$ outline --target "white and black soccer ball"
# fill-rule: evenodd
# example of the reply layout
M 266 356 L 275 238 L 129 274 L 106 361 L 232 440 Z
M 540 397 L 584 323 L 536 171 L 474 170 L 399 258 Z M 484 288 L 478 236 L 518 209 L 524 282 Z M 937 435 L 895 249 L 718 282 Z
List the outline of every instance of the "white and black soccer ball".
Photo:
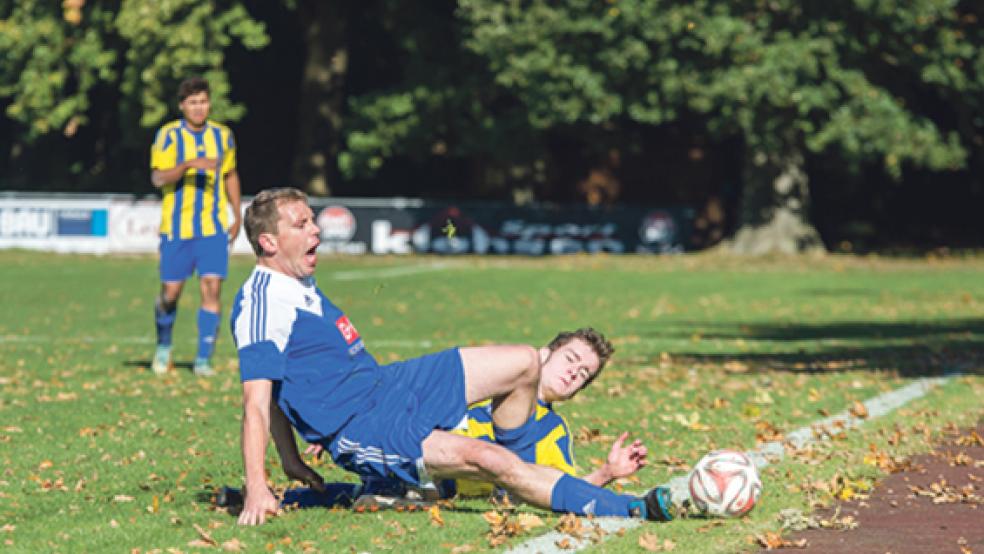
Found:
M 700 459 L 688 477 L 690 495 L 694 506 L 704 514 L 722 517 L 739 517 L 749 512 L 758 502 L 762 489 L 762 484 L 754 463 L 744 453 L 728 449 L 712 451 Z

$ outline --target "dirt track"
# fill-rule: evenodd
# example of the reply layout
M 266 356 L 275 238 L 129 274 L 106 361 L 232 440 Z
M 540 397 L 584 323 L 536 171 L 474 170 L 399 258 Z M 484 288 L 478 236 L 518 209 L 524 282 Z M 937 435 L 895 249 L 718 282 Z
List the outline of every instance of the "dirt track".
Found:
M 806 539 L 806 548 L 796 548 L 796 552 L 813 553 L 866 553 L 879 554 L 932 553 L 984 554 L 984 440 L 984 421 L 974 429 L 965 429 L 950 435 L 932 453 L 911 457 L 910 469 L 890 475 L 878 482 L 868 499 L 841 503 L 838 507 L 840 517 L 853 516 L 859 526 L 850 530 L 814 529 L 783 536 L 792 543 Z M 819 513 L 820 517 L 830 518 L 835 508 Z

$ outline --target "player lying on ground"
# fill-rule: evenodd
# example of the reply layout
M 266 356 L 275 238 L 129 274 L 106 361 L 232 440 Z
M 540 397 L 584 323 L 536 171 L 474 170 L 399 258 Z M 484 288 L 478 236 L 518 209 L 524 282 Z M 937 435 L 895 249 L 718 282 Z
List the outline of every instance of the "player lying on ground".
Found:
M 573 477 L 576 473 L 573 449 L 573 437 L 567 422 L 554 409 L 554 404 L 571 399 L 598 376 L 614 351 L 612 345 L 602 334 L 591 328 L 585 328 L 570 332 L 559 333 L 548 345 L 538 349 L 541 370 L 535 411 L 523 425 L 510 433 L 516 438 L 509 443 L 511 448 L 523 461 L 556 468 Z M 623 433 L 613 444 L 605 462 L 582 479 L 602 488 L 615 479 L 630 476 L 646 464 L 647 449 L 639 439 L 624 445 L 629 433 Z M 492 402 L 488 400 L 470 406 L 467 417 L 453 432 L 495 443 Z M 492 484 L 465 480 L 442 482 L 438 488 L 443 497 L 458 495 L 469 497 L 490 495 L 493 491 Z M 392 480 L 364 482 L 361 492 L 368 494 L 402 494 L 399 483 Z M 322 447 L 315 443 L 306 449 L 305 454 L 320 455 Z M 422 496 L 411 491 L 411 499 Z
M 246 476 L 246 495 L 239 524 L 260 524 L 279 504 L 266 485 L 264 454 L 272 432 L 285 474 L 317 488 L 324 485 L 321 477 L 300 459 L 291 426 L 308 442 L 323 444 L 338 466 L 366 477 L 395 477 L 414 486 L 431 479 L 464 478 L 493 482 L 518 500 L 560 512 L 668 520 L 672 518 L 669 490 L 657 486 L 641 498 L 613 493 L 552 468 L 526 463 L 506 448 L 516 439 L 512 434 L 534 414 L 540 377 L 540 358 L 535 347 L 520 345 L 456 348 L 381 367 L 366 349 L 362 339 L 347 317 L 320 292 L 313 279 L 320 233 L 303 193 L 295 189 L 279 189 L 260 192 L 245 214 L 247 236 L 257 256 L 257 266 L 237 295 L 232 315 L 232 328 L 238 350 L 243 391 L 242 449 Z M 472 403 L 492 398 L 495 437 L 502 446 L 451 433 Z

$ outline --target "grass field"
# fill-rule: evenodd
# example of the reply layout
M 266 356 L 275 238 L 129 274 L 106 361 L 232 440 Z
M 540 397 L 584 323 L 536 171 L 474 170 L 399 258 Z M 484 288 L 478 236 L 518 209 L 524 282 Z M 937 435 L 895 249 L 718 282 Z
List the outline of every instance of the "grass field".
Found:
M 322 290 L 347 312 L 380 362 L 457 345 L 503 342 L 545 343 L 559 330 L 591 325 L 607 333 L 616 343 L 616 358 L 594 385 L 561 409 L 577 436 L 578 466 L 587 471 L 602 458 L 617 432 L 627 430 L 650 445 L 651 465 L 617 487 L 637 492 L 681 474 L 706 451 L 716 447 L 747 449 L 919 377 L 961 368 L 965 375 L 891 414 L 765 469 L 763 501 L 747 518 L 723 521 L 693 519 L 638 527 L 603 543 L 604 551 L 639 551 L 640 541 L 681 552 L 730 552 L 755 549 L 753 536 L 778 529 L 780 508 L 801 508 L 862 492 L 881 472 L 876 460 L 927 448 L 924 441 L 945 423 L 971 424 L 983 416 L 984 258 L 936 259 L 823 258 L 746 260 L 703 255 L 674 257 L 450 258 L 322 258 L 317 275 Z M 88 257 L 0 251 L 0 543 L 4 550 L 32 552 L 131 552 L 239 549 L 250 551 L 394 551 L 463 552 L 489 549 L 488 503 L 471 499 L 432 515 L 311 510 L 290 512 L 259 528 L 238 528 L 230 515 L 210 508 L 209 495 L 215 485 L 242 483 L 239 443 L 240 385 L 227 320 L 216 352 L 217 376 L 207 380 L 192 376 L 198 286 L 191 281 L 180 306 L 175 338 L 178 369 L 161 379 L 147 370 L 153 347 L 152 299 L 158 285 L 154 257 Z M 233 258 L 224 297 L 224 311 L 253 264 L 249 258 Z M 530 509 L 545 523 L 509 541 L 513 546 L 556 527 L 559 517 Z M 319 466 L 329 480 L 354 480 L 326 462 Z M 388 269 L 409 266 L 421 271 L 398 274 Z M 284 488 L 286 480 L 273 470 L 273 484 Z

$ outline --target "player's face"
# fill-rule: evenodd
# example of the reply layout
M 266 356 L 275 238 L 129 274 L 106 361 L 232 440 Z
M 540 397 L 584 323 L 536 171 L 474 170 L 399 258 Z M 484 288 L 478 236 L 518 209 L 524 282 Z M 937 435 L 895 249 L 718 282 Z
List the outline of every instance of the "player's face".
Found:
M 320 230 L 315 223 L 313 212 L 305 202 L 295 201 L 279 204 L 278 209 L 280 215 L 276 237 L 276 250 L 270 261 L 271 265 L 283 273 L 296 278 L 303 278 L 311 276 L 314 272 L 317 264 L 317 249 L 320 243 Z
M 179 107 L 186 121 L 193 127 L 198 128 L 203 126 L 207 120 L 210 110 L 210 101 L 209 94 L 205 91 L 190 95 L 180 102 Z
M 567 400 L 583 387 L 586 382 L 599 371 L 600 361 L 594 350 L 586 342 L 576 337 L 566 344 L 551 352 L 542 365 L 540 389 L 543 399 L 548 402 Z

